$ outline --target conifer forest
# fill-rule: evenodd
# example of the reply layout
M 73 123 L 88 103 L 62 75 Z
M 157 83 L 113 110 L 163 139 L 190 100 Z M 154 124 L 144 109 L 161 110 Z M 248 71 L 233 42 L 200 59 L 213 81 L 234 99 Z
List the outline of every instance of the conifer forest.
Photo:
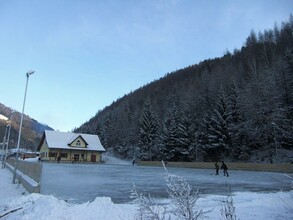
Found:
M 73 131 L 98 134 L 104 146 L 122 158 L 138 158 L 142 160 L 191 161 L 214 161 L 224 159 L 228 161 L 247 161 L 276 163 L 281 162 L 288 162 L 293 159 L 290 153 L 293 149 L 293 18 L 292 13 L 288 19 L 279 26 L 275 25 L 272 29 L 259 32 L 252 30 L 242 47 L 233 51 L 226 51 L 222 57 L 205 60 L 199 63 L 167 74 L 163 77 L 148 84 L 118 99 L 110 105 L 101 110 L 92 118 Z

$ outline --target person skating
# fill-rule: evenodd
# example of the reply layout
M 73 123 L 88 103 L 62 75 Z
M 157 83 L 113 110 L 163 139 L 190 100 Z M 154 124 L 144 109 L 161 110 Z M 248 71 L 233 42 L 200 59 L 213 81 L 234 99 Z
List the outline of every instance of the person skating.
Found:
M 215 162 L 215 168 L 216 170 L 215 175 L 218 175 L 219 173 L 219 166 L 217 162 Z
M 227 166 L 224 162 L 223 160 L 222 163 L 221 169 L 223 169 L 224 176 L 225 176 L 229 177 L 228 170 L 227 172 L 228 168 Z

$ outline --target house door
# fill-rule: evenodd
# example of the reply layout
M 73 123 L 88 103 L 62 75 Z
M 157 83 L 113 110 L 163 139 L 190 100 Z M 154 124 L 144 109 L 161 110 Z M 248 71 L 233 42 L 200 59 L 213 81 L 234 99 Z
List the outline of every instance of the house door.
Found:
M 96 155 L 91 155 L 91 162 L 96 162 Z
M 79 154 L 74 154 L 74 162 L 79 161 Z

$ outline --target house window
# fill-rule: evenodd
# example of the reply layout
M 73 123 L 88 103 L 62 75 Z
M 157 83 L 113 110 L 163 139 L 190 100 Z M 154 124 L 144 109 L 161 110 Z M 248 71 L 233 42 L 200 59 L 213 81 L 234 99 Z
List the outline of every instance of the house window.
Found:
M 55 152 L 49 152 L 49 157 L 53 157 L 56 158 L 57 157 L 57 153 Z
M 79 154 L 74 154 L 74 159 L 75 163 L 77 161 L 79 161 Z
M 76 145 L 76 146 L 80 146 L 81 144 L 80 140 L 77 140 Z
M 60 153 L 61 158 L 67 158 L 68 154 L 66 153 Z

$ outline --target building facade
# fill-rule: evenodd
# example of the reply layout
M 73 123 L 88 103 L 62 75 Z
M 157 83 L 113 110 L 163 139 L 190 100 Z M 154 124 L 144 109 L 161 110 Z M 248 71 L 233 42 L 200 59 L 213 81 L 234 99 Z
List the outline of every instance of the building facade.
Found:
M 46 130 L 43 135 L 37 150 L 40 152 L 40 156 L 43 161 L 53 161 L 78 162 L 88 162 L 97 163 L 101 162 L 102 154 L 105 150 L 100 141 L 99 137 L 96 135 L 77 133 L 66 132 L 52 131 Z

